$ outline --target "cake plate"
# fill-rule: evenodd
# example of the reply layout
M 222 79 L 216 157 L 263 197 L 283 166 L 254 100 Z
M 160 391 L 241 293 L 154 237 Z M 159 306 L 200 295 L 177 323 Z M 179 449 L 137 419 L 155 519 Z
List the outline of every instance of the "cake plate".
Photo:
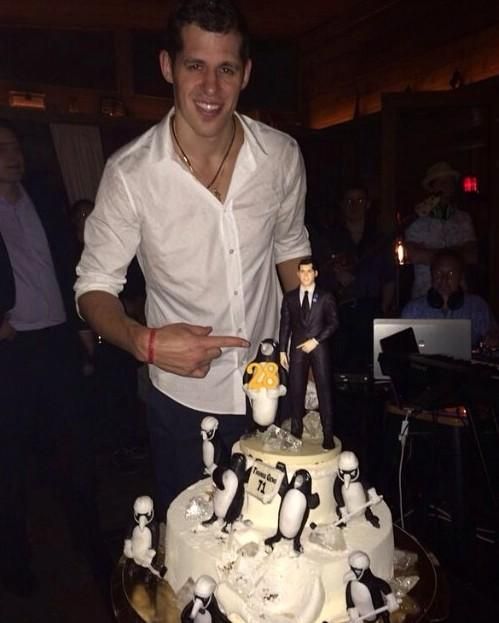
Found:
M 118 623 L 179 623 L 180 617 L 174 593 L 167 582 L 159 580 L 144 569 L 136 565 L 133 561 L 122 556 L 113 572 L 111 584 L 111 595 L 114 614 Z M 392 614 L 390 619 L 391 623 L 434 623 L 447 619 L 448 609 L 448 596 L 445 579 L 437 560 L 423 548 L 416 538 L 400 528 L 394 526 L 395 549 L 418 553 L 418 560 L 415 568 L 407 571 L 407 575 L 417 574 L 421 579 L 404 599 L 400 611 Z

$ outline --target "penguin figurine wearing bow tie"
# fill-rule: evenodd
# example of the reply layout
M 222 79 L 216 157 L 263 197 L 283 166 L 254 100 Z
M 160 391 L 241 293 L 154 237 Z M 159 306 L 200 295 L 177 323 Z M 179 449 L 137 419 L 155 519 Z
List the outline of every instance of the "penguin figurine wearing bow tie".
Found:
M 205 575 L 201 575 L 195 583 L 193 599 L 186 606 L 183 610 L 181 616 L 181 623 L 224 623 L 228 621 L 221 612 L 217 603 L 214 593 L 216 586 L 215 580 L 211 576 Z

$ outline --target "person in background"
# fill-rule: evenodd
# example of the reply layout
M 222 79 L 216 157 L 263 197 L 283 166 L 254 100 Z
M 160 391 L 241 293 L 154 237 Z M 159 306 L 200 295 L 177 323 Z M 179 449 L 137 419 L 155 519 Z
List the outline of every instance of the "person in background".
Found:
M 88 216 L 92 211 L 94 207 L 94 202 L 89 199 L 80 199 L 72 204 L 69 211 L 70 223 L 71 223 L 74 236 L 74 268 L 78 264 L 84 245 L 84 235 L 85 223 Z M 89 377 L 93 375 L 94 371 L 95 339 L 93 332 L 82 319 L 78 319 L 79 325 L 79 334 L 81 346 L 81 369 L 84 377 Z
M 113 449 L 115 462 L 120 469 L 126 472 L 134 471 L 146 454 L 141 447 L 139 413 L 141 411 L 138 396 L 138 362 L 127 352 L 104 340 L 93 332 L 82 319 L 79 333 L 82 346 L 82 371 L 87 380 L 85 385 L 88 408 L 94 413 L 95 429 L 95 447 L 102 449 Z M 141 320 L 143 316 L 145 293 L 143 276 L 135 257 L 127 271 L 126 282 L 120 298 L 128 314 L 133 318 Z M 79 261 L 84 247 L 84 233 L 86 220 L 94 208 L 94 202 L 88 199 L 79 199 L 70 207 L 70 216 L 76 240 L 77 255 L 75 267 Z
M 68 259 L 72 257 L 69 228 L 63 211 L 54 194 L 29 188 L 21 183 L 24 175 L 24 155 L 17 133 L 8 121 L 0 120 L 0 235 L 4 244 L 0 246 L 0 283 L 13 286 L 14 297 L 3 310 L 0 332 L 0 404 L 2 431 L 0 438 L 0 580 L 6 589 L 23 597 L 31 594 L 37 589 L 37 579 L 31 565 L 31 546 L 28 529 L 28 473 L 35 446 L 39 470 L 46 474 L 62 501 L 74 547 L 89 555 L 90 562 L 97 564 L 96 551 L 100 552 L 92 451 L 91 453 L 89 419 L 79 409 L 80 386 L 79 381 L 76 312 L 72 295 L 73 269 Z
M 428 198 L 416 206 L 417 217 L 405 230 L 405 240 L 408 260 L 414 264 L 414 280 L 412 290 L 412 298 L 424 296 L 431 284 L 430 266 L 437 251 L 444 248 L 451 249 L 460 254 L 464 264 L 475 264 L 478 259 L 476 237 L 472 221 L 468 213 L 459 208 L 459 194 L 458 189 L 459 173 L 446 162 L 438 162 L 428 169 L 422 183 L 423 187 L 428 194 Z
M 319 267 L 318 282 L 320 286 L 333 292 L 337 298 L 339 326 L 332 340 L 334 368 L 339 371 L 366 372 L 372 360 L 372 319 L 390 314 L 394 303 L 395 283 L 395 265 L 391 241 L 378 232 L 367 189 L 360 183 L 354 183 L 346 188 L 339 205 L 339 213 L 329 228 L 321 231 L 312 238 L 312 248 Z
M 499 348 L 499 328 L 489 306 L 485 300 L 477 295 L 466 293 L 463 288 L 464 267 L 461 255 L 455 251 L 448 249 L 443 249 L 435 253 L 431 266 L 431 286 L 425 296 L 419 297 L 410 301 L 403 309 L 401 314 L 403 318 L 428 319 L 448 318 L 455 319 L 467 319 L 471 321 L 472 344 L 473 348 L 483 345 L 488 348 Z
M 86 224 L 85 243 L 75 288 L 79 309 L 95 332 L 149 365 L 152 386 L 148 401 L 148 425 L 157 483 L 157 512 L 162 518 L 172 498 L 202 475 L 203 467 L 199 429 L 205 415 L 216 415 L 220 421 L 218 430 L 228 448 L 242 435 L 246 425 L 246 398 L 242 387 L 245 365 L 254 358 L 261 340 L 278 336 L 280 295 L 279 278 L 286 290 L 297 285 L 297 261 L 311 252 L 304 223 L 305 174 L 302 156 L 294 138 L 236 112 L 239 95 L 249 81 L 251 70 L 248 33 L 244 18 L 231 0 L 180 0 L 173 9 L 168 23 L 165 46 L 160 55 L 160 67 L 165 80 L 173 85 L 174 105 L 163 121 L 110 158 L 106 166 L 93 211 Z M 123 286 L 127 266 L 136 254 L 144 274 L 147 294 L 145 323 L 129 317 L 118 296 Z

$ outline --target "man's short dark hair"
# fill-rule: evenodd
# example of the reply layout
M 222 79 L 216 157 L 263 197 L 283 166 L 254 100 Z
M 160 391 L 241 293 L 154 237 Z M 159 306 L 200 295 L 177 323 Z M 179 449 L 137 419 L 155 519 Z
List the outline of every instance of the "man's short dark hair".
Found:
M 349 181 L 348 183 L 344 185 L 342 193 L 342 197 L 343 199 L 348 192 L 356 191 L 360 191 L 364 193 L 367 199 L 369 197 L 369 193 L 367 185 L 361 180 L 354 179 Z
M 437 251 L 433 257 L 431 264 L 431 273 L 433 274 L 434 270 L 438 263 L 445 259 L 450 259 L 454 260 L 457 264 L 461 273 L 463 273 L 465 268 L 465 264 L 463 259 L 460 253 L 452 249 L 446 249 L 444 248 Z
M 302 266 L 308 265 L 312 265 L 313 270 L 315 271 L 319 270 L 317 268 L 316 262 L 312 256 L 308 256 L 299 260 L 298 265 L 298 269 Z
M 171 13 L 168 21 L 164 39 L 164 47 L 173 62 L 177 54 L 183 49 L 182 30 L 185 25 L 195 24 L 205 31 L 224 34 L 232 32 L 238 33 L 241 37 L 240 57 L 245 64 L 250 55 L 249 34 L 246 20 L 232 0 L 179 0 Z

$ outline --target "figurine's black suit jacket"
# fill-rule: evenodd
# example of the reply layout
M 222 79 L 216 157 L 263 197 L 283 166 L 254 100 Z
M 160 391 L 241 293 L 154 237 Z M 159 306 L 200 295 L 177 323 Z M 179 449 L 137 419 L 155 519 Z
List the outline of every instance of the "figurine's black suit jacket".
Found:
M 282 301 L 279 340 L 281 351 L 285 350 L 290 339 L 288 401 L 292 423 L 292 433 L 301 438 L 303 431 L 304 404 L 309 368 L 312 367 L 318 394 L 320 416 L 324 435 L 324 447 L 333 447 L 333 392 L 330 354 L 328 342 L 338 325 L 335 300 L 332 294 L 316 287 L 314 291 L 308 317 L 304 318 L 300 302 L 300 287 L 285 294 Z M 301 349 L 297 349 L 298 345 L 314 337 L 320 344 L 309 354 L 304 353 Z

